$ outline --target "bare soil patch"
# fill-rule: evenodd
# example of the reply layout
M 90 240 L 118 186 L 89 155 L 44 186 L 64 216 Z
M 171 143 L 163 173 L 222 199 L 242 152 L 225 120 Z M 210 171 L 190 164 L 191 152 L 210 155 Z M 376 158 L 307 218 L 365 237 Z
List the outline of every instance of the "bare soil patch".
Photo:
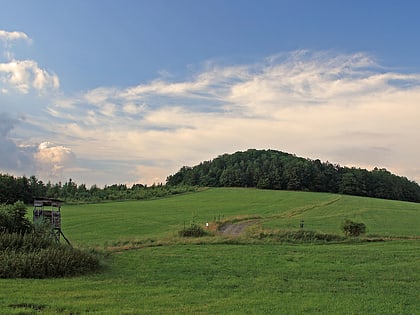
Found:
M 248 227 L 257 223 L 260 220 L 246 220 L 248 221 L 244 221 L 236 223 L 229 223 L 223 224 L 219 229 L 219 233 L 220 231 L 223 235 L 232 236 L 238 236 L 242 234 L 245 230 Z

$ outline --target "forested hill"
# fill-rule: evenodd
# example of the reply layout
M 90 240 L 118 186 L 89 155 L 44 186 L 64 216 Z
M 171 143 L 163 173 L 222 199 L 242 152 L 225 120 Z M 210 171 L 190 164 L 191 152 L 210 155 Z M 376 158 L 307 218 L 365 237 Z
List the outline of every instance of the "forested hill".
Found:
M 344 167 L 326 162 L 298 157 L 294 155 L 274 150 L 261 150 L 251 149 L 244 152 L 237 152 L 233 154 L 224 154 L 210 161 L 203 162 L 193 167 L 184 166 L 176 174 L 168 176 L 167 185 L 177 185 L 181 184 L 199 186 L 222 187 L 254 187 L 268 189 L 313 191 L 314 192 L 328 192 L 409 201 L 420 202 L 420 187 L 417 183 L 391 173 L 385 169 L 374 168 L 371 172 L 365 169 Z

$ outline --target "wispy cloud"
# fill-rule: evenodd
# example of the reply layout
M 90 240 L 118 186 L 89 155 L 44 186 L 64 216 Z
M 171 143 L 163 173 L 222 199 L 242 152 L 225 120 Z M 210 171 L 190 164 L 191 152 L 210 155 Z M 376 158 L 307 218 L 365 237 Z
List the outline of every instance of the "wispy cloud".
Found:
M 184 165 L 192 165 L 226 152 L 232 152 L 249 148 L 271 148 L 342 164 L 371 168 L 377 165 L 420 181 L 420 171 L 417 165 L 420 152 L 415 145 L 419 131 L 418 122 L 420 115 L 420 74 L 414 73 L 409 74 L 390 71 L 378 65 L 369 54 L 344 54 L 324 52 L 296 51 L 275 55 L 251 64 L 222 66 L 208 61 L 200 71 L 183 80 L 173 81 L 171 76 L 165 75 L 151 82 L 127 87 L 100 87 L 73 95 L 59 96 L 51 91 L 59 89 L 58 77 L 46 70 L 36 81 L 36 75 L 27 69 L 40 69 L 35 62 L 23 70 L 8 71 L 10 65 L 0 65 L 0 79 L 5 90 L 13 86 L 22 93 L 47 87 L 50 99 L 38 114 L 33 114 L 26 124 L 39 131 L 29 139 L 35 166 L 40 173 L 59 174 L 87 183 L 108 184 L 120 181 L 149 183 L 161 181 Z M 2 141 L 11 141 L 10 126 Z
M 28 37 L 27 33 L 15 31 L 9 32 L 4 30 L 0 30 L 0 44 L 3 44 L 3 55 L 7 60 L 11 60 L 14 59 L 13 51 L 12 48 L 14 43 L 17 42 L 22 41 L 28 44 L 32 44 L 32 40 Z
M 8 43 L 19 40 L 23 40 L 30 43 L 31 41 L 27 34 L 23 32 L 16 31 L 8 32 L 10 31 L 0 30 L 0 40 L 1 40 Z

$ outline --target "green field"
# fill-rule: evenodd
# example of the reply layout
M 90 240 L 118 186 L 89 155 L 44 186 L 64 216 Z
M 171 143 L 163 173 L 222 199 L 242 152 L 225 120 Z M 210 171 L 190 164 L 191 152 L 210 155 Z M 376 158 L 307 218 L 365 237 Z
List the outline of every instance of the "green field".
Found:
M 97 274 L 73 278 L 37 280 L 27 279 L 0 279 L 0 314 L 256 314 L 420 314 L 420 204 L 330 194 L 248 189 L 208 189 L 199 192 L 155 200 L 79 205 L 65 205 L 62 209 L 63 232 L 77 247 L 94 247 L 109 254 L 103 271 Z M 176 233 L 193 221 L 198 224 L 241 217 L 259 217 L 257 223 L 261 229 L 298 229 L 301 220 L 305 221 L 305 229 L 340 234 L 340 223 L 347 218 L 365 223 L 368 229 L 367 238 L 386 240 L 379 242 L 353 242 L 329 244 L 298 244 L 250 241 L 246 237 L 212 236 L 195 241 L 182 239 Z

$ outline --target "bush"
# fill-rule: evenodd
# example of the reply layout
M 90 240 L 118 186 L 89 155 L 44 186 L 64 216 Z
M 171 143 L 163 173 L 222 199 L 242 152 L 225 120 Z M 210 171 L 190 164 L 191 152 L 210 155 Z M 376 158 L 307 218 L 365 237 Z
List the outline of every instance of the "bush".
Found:
M 25 251 L 10 249 L 0 252 L 0 278 L 42 278 L 61 277 L 79 275 L 89 272 L 92 272 L 99 269 L 100 265 L 98 257 L 90 253 L 64 246 L 58 246 L 54 247 L 45 248 L 35 251 Z
M 0 232 L 17 233 L 26 233 L 31 231 L 33 227 L 30 221 L 26 217 L 27 209 L 23 202 L 18 201 L 13 204 L 4 205 L 0 205 Z
M 179 231 L 179 236 L 186 237 L 201 237 L 206 235 L 207 234 L 205 230 L 200 226 L 196 224 L 191 224 L 191 226 L 189 227 L 184 228 L 183 230 Z
M 0 205 L 0 278 L 43 278 L 60 277 L 78 275 L 97 270 L 100 268 L 100 261 L 98 255 L 91 252 L 87 252 L 57 243 L 52 234 L 51 226 L 44 222 L 39 222 L 33 226 L 26 217 L 26 206 L 21 202 L 16 202 L 12 205 Z
M 98 270 L 100 267 L 100 261 L 98 255 L 56 243 L 48 234 L 32 233 L 23 234 L 17 233 L 0 233 L 0 278 L 45 278 L 71 276 L 78 275 Z
M 56 246 L 56 244 L 53 238 L 46 234 L 45 235 L 32 233 L 23 234 L 17 233 L 0 233 L 0 250 L 12 250 L 31 251 L 40 249 L 44 249 L 49 247 Z
M 363 223 L 358 223 L 348 219 L 346 219 L 342 224 L 342 229 L 346 236 L 355 237 L 356 237 L 366 232 L 366 225 Z

